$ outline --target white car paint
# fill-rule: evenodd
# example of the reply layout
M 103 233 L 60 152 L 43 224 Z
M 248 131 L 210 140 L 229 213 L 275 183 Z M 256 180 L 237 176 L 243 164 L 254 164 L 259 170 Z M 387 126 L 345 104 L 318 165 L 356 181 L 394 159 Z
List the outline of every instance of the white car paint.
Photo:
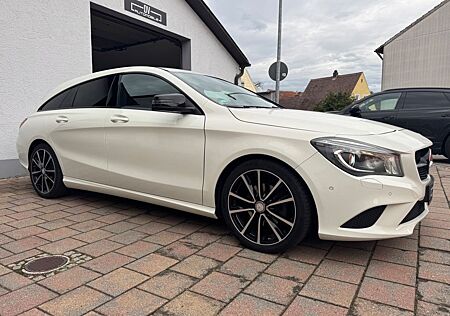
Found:
M 154 74 L 166 79 L 174 84 L 203 110 L 204 115 L 192 115 L 125 109 L 75 109 L 41 112 L 31 115 L 20 130 L 17 145 L 20 161 L 24 167 L 28 167 L 28 152 L 33 141 L 39 139 L 46 141 L 56 151 L 64 176 L 64 182 L 67 187 L 90 190 L 148 202 L 210 217 L 216 217 L 216 189 L 220 175 L 227 166 L 235 160 L 246 155 L 266 155 L 282 161 L 296 171 L 305 182 L 311 192 L 317 209 L 320 238 L 339 240 L 362 240 L 398 237 L 412 234 L 415 225 L 428 214 L 428 208 L 417 218 L 404 224 L 398 225 L 415 203 L 424 198 L 426 184 L 431 180 L 420 181 L 414 158 L 415 151 L 431 146 L 431 142 L 418 134 L 392 126 L 356 118 L 311 112 L 282 109 L 246 109 L 228 108 L 215 103 L 202 95 L 167 70 L 147 67 L 129 67 L 96 73 L 66 83 L 51 93 L 50 97 L 76 84 L 109 74 L 132 72 Z M 321 155 L 310 143 L 314 138 L 339 135 L 400 152 L 404 173 L 404 177 L 376 176 L 355 177 L 336 167 Z M 345 229 L 340 227 L 343 223 L 365 210 L 378 205 L 388 205 L 382 216 L 373 227 L 363 229 Z M 110 118 L 126 116 L 129 121 L 112 126 Z M 56 119 L 66 117 L 70 118 L 70 124 L 56 124 Z

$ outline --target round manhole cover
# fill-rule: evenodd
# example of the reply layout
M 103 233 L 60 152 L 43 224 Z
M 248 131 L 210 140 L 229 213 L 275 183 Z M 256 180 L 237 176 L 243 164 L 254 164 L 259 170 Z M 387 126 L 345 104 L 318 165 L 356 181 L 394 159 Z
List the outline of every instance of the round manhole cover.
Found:
M 44 274 L 52 272 L 58 269 L 63 267 L 68 264 L 70 259 L 66 256 L 60 255 L 53 255 L 32 260 L 26 263 L 23 268 L 23 272 L 29 274 Z

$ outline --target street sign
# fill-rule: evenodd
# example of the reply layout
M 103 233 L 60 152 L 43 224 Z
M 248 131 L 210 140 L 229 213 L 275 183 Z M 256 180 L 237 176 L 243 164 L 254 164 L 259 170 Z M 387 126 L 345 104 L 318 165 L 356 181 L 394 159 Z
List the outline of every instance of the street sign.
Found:
M 282 62 L 280 62 L 280 80 L 284 80 L 287 76 L 288 74 L 288 68 L 286 64 Z M 276 81 L 276 72 L 277 64 L 276 62 L 272 64 L 269 69 L 269 75 L 272 80 Z

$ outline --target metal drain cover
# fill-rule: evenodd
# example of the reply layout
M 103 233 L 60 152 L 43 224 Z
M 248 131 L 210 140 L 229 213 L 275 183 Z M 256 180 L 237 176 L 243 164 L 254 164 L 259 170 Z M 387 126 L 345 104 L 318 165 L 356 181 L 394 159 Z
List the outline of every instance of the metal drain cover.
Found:
M 52 272 L 63 267 L 69 263 L 70 259 L 69 257 L 62 255 L 51 255 L 53 256 L 48 256 L 35 259 L 28 262 L 24 265 L 22 271 L 27 274 L 33 274 L 31 275 L 40 274 L 44 274 Z

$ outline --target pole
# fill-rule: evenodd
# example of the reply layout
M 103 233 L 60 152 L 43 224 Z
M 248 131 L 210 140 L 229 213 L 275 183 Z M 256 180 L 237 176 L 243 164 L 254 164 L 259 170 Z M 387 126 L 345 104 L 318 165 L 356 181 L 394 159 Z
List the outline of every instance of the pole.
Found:
M 279 6 L 278 27 L 278 34 L 277 55 L 276 76 L 276 103 L 279 103 L 280 93 L 280 88 L 281 68 L 281 45 L 282 25 L 282 0 L 279 0 Z

